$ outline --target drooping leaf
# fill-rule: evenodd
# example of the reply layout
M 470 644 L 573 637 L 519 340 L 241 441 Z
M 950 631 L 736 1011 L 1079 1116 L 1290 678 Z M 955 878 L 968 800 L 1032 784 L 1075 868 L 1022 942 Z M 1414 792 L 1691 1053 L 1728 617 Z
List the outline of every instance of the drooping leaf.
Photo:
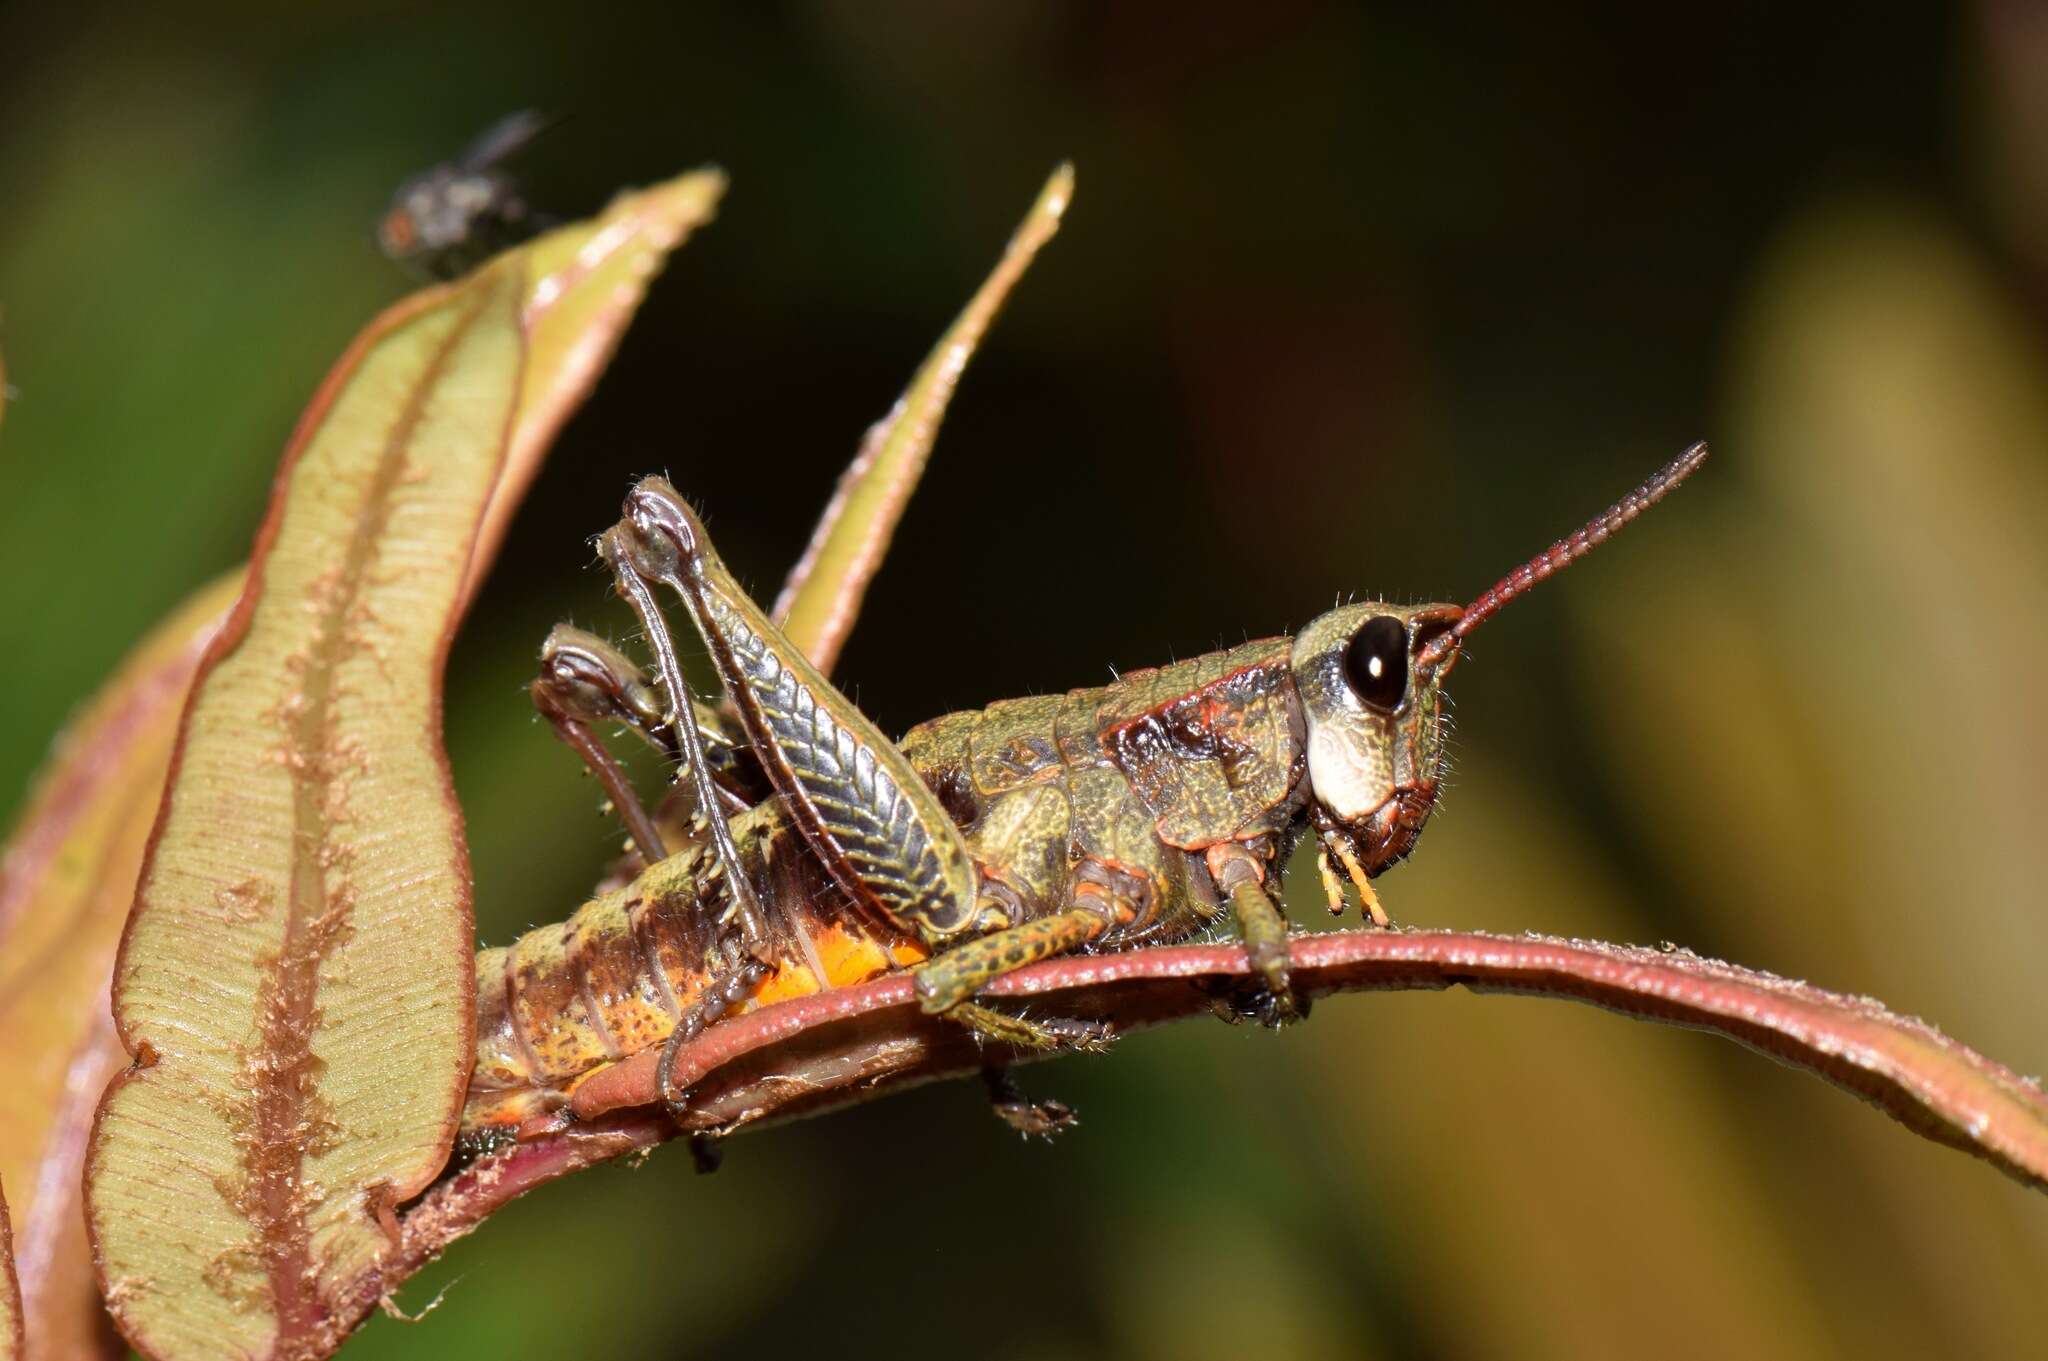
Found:
M 325 1319 L 320 1286 L 335 1271 L 372 1262 L 386 1244 L 378 1217 L 426 1184 L 443 1162 L 471 1041 L 469 866 L 439 735 L 438 675 L 482 509 L 496 478 L 519 381 L 523 267 L 515 261 L 398 308 L 357 345 L 302 425 L 281 475 L 243 597 L 200 667 L 114 978 L 115 1022 L 136 1065 L 110 1085 L 89 1153 L 88 1210 L 111 1309 L 132 1343 L 158 1356 L 291 1354 Z
M 18 1258 L 29 1357 L 71 1357 L 122 1352 L 105 1322 L 92 1272 L 79 1193 L 85 1142 L 100 1090 L 125 1061 L 107 1009 L 108 984 L 190 682 L 202 652 L 241 590 L 240 572 L 205 588 L 142 642 L 62 738 L 0 863 L 0 1182 L 14 1189 Z
M 969 359 L 1037 251 L 1055 234 L 1074 190 L 1074 169 L 1065 163 L 1055 170 L 1012 237 L 995 268 L 921 366 L 891 411 L 868 431 L 774 604 L 773 615 L 787 635 L 822 672 L 830 673 L 857 616 L 868 585 L 880 567 L 896 527 L 926 465 L 946 409 Z
M 324 1356 L 337 1342 L 331 1292 L 391 1249 L 392 1205 L 423 1188 L 445 1161 L 471 1058 L 470 872 L 440 740 L 440 670 L 454 625 L 547 442 L 591 385 L 665 253 L 708 216 L 724 181 L 707 172 L 622 198 L 600 219 L 552 233 L 454 285 L 420 294 L 375 321 L 332 373 L 288 450 L 242 602 L 210 651 L 183 722 L 173 773 L 115 975 L 116 1023 L 136 1065 L 109 1088 L 88 1154 L 87 1207 L 108 1303 L 128 1339 L 152 1355 Z

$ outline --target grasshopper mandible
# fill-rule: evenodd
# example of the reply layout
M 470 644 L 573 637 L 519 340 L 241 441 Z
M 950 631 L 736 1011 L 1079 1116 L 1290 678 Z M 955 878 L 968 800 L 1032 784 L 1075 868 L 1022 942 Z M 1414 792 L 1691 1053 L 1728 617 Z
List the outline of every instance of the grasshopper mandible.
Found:
M 478 956 L 479 1055 L 464 1129 L 473 1137 L 547 1118 L 593 1070 L 660 1043 L 664 1100 L 677 1047 L 725 1012 L 909 966 L 923 1010 L 961 1021 L 988 1042 L 1025 1049 L 1092 1046 L 1104 1037 L 1086 1026 L 1009 1015 L 974 999 L 993 978 L 1056 954 L 1180 940 L 1232 914 L 1266 994 L 1259 1013 L 1272 1025 L 1300 1015 L 1287 972 L 1287 924 L 1274 896 L 1289 850 L 1311 830 L 1331 911 L 1346 906 L 1335 858 L 1376 924 L 1388 925 L 1369 881 L 1410 853 L 1436 802 L 1444 745 L 1440 690 L 1470 632 L 1515 597 L 1589 551 L 1689 476 L 1708 454 L 1698 443 L 1583 528 L 1514 570 L 1467 606 L 1360 601 L 1330 610 L 1297 633 L 1126 675 L 1110 686 L 1012 700 L 931 720 L 892 743 L 789 641 L 723 565 L 695 513 L 663 478 L 642 479 L 598 546 L 655 653 L 652 675 L 605 642 L 564 625 L 548 638 L 535 703 L 605 783 L 647 866 L 632 882 L 589 903 L 570 920 Z M 642 807 L 591 726 L 620 723 L 678 762 L 675 791 L 656 813 Z M 707 646 L 730 710 L 692 697 L 655 589 L 672 591 Z

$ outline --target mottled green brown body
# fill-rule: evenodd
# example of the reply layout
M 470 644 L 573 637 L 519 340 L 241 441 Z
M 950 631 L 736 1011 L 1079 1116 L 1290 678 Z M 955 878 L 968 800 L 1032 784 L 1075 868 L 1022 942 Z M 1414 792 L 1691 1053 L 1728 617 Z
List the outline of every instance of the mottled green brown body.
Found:
M 1079 945 L 1107 948 L 1182 938 L 1215 922 L 1232 897 L 1211 868 L 1216 847 L 1239 847 L 1269 871 L 1310 823 L 1313 794 L 1307 755 L 1310 715 L 1297 675 L 1295 639 L 1275 638 L 1125 676 L 1109 686 L 1006 701 L 930 721 L 904 737 L 899 752 L 967 845 L 991 928 L 1021 928 L 981 958 L 978 939 L 955 944 L 925 967 L 973 981 Z M 680 849 L 571 916 L 478 956 L 479 1053 L 464 1127 L 471 1132 L 527 1122 L 559 1109 L 582 1080 L 613 1061 L 663 1043 L 735 966 L 729 894 L 708 841 L 670 825 L 665 833 Z M 935 935 L 843 894 L 778 798 L 732 818 L 735 841 L 769 919 L 768 976 L 739 1000 L 739 1010 L 925 963 Z M 1350 606 L 1347 616 L 1390 607 Z
M 1307 795 L 1303 718 L 1290 671 L 1291 639 L 1270 639 L 1153 670 L 1136 671 L 1109 686 L 1000 702 L 982 710 L 948 715 L 916 728 L 902 740 L 903 751 L 967 836 L 987 896 L 1002 904 L 1012 924 L 1065 908 L 1080 867 L 1094 865 L 1126 877 L 1132 915 L 1107 927 L 1095 942 L 1105 947 L 1186 934 L 1214 919 L 1224 903 L 1202 853 L 1219 842 L 1239 841 L 1258 846 L 1267 861 L 1284 851 Z
M 573 726 L 601 713 L 637 724 L 654 740 L 697 733 L 688 687 L 649 584 L 668 584 L 698 625 L 772 798 L 728 820 L 697 741 L 675 743 L 695 784 L 694 816 L 675 841 L 654 828 L 642 843 L 683 847 L 566 922 L 479 957 L 480 1050 L 467 1127 L 473 1132 L 545 1113 L 596 1067 L 657 1043 L 683 1039 L 709 1012 L 852 982 L 913 963 L 923 1008 L 952 1014 L 999 1043 L 1057 1044 L 1058 1032 L 968 1003 L 993 978 L 1055 953 L 1183 938 L 1231 909 L 1270 994 L 1269 1020 L 1298 1016 L 1288 981 L 1285 920 L 1268 888 L 1293 841 L 1311 826 L 1377 915 L 1366 880 L 1408 854 L 1435 804 L 1444 745 L 1440 689 L 1471 627 L 1611 534 L 1699 466 L 1706 449 L 1696 445 L 1617 506 L 1517 570 L 1469 607 L 1361 602 L 1327 612 L 1290 639 L 1264 640 L 1062 695 L 1012 700 L 936 719 L 891 744 L 746 595 L 719 560 L 695 515 L 663 479 L 643 479 L 601 545 L 660 660 L 665 712 L 599 700 L 647 694 L 645 677 L 609 674 L 631 664 L 575 648 L 591 669 L 547 692 Z M 1343 904 L 1326 857 L 1323 878 L 1334 909 Z
M 1458 607 L 1347 606 L 1322 617 L 1294 643 L 1259 644 L 1068 697 L 984 712 L 972 733 L 930 740 L 923 765 L 875 729 L 748 598 L 712 547 L 697 516 L 663 478 L 648 477 L 629 493 L 621 522 L 599 542 L 649 635 L 671 696 L 688 692 L 665 622 L 647 594 L 648 583 L 666 583 L 688 608 L 764 773 L 837 886 L 851 899 L 939 951 L 1004 929 L 1022 934 L 977 945 L 919 972 L 916 989 L 927 1012 L 949 1012 L 1019 961 L 1090 944 L 1183 934 L 1226 893 L 1269 925 L 1277 911 L 1263 885 L 1300 810 L 1315 797 L 1319 830 L 1365 851 L 1357 882 L 1406 853 L 1435 799 L 1439 683 L 1457 654 L 1454 647 L 1423 666 L 1420 651 L 1452 625 Z M 1284 961 L 1266 947 L 1260 966 L 1274 992 L 1287 995 Z M 1373 675 L 1362 683 L 1353 672 L 1368 661 Z

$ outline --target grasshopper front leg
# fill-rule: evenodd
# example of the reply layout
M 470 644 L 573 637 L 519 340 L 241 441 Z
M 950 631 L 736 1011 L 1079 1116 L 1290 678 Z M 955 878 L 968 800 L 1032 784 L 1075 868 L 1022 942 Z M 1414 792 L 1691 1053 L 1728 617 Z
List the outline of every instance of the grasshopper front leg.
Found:
M 1261 1006 L 1265 1021 L 1275 1027 L 1301 1018 L 1307 1014 L 1306 1000 L 1296 996 L 1291 983 L 1286 918 L 1265 887 L 1265 863 L 1242 843 L 1227 842 L 1208 848 L 1207 859 L 1212 876 L 1227 895 L 1237 918 L 1251 968 L 1264 980 L 1267 995 Z

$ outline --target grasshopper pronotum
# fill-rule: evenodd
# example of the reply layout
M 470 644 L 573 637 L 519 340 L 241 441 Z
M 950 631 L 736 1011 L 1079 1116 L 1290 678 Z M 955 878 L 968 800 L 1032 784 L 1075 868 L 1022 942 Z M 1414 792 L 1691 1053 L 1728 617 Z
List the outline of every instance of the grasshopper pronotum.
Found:
M 1600 543 L 1696 470 L 1708 451 L 1695 444 L 1627 497 L 1466 605 L 1357 602 L 1326 612 L 1294 636 L 1262 640 L 1065 694 L 1011 700 L 929 721 L 892 743 L 804 657 L 724 568 L 697 518 L 664 479 L 643 479 L 599 545 L 654 648 L 653 676 L 601 641 L 567 628 L 550 635 L 534 696 L 541 709 L 605 782 L 647 864 L 638 877 L 570 918 L 478 956 L 479 1052 L 464 1129 L 474 1138 L 548 1117 L 589 1073 L 634 1051 L 680 1042 L 729 1010 L 912 967 L 923 1009 L 957 1019 L 993 1043 L 1032 1049 L 1091 1044 L 1101 1037 L 1083 1028 L 1008 1015 L 973 999 L 992 978 L 1053 954 L 1183 939 L 1231 913 L 1267 991 L 1259 1012 L 1273 1024 L 1299 1014 L 1287 975 L 1286 924 L 1272 894 L 1291 848 L 1312 829 L 1332 912 L 1345 906 L 1333 856 L 1377 924 L 1387 924 L 1369 880 L 1410 852 L 1435 803 L 1444 745 L 1439 693 L 1468 633 L 1509 601 Z M 657 816 L 643 810 L 589 726 L 620 722 L 681 762 L 675 793 Z M 737 721 L 690 697 L 654 588 L 670 588 L 705 641 Z

